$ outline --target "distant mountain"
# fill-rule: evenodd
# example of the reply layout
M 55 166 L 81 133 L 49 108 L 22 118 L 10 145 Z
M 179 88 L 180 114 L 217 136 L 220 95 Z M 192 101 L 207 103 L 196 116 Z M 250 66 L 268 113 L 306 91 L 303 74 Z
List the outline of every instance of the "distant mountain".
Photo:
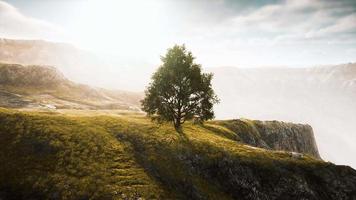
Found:
M 326 159 L 339 163 L 348 164 L 356 167 L 356 160 L 354 156 L 356 152 L 355 142 L 356 138 L 356 63 L 350 63 L 341 65 L 304 68 L 253 68 L 255 69 L 226 67 L 209 69 L 209 71 L 214 73 L 213 86 L 221 100 L 220 104 L 216 106 L 216 113 L 219 118 L 231 118 L 244 117 L 257 119 L 274 120 L 285 120 L 310 124 L 314 129 L 321 156 Z
M 49 42 L 41 40 L 22 40 L 4 39 L 0 39 L 0 60 L 4 62 L 24 64 L 51 65 L 69 65 L 78 64 L 82 62 L 83 58 L 89 59 L 90 57 L 89 52 L 85 52 L 76 48 L 70 44 Z M 92 62 L 86 64 L 90 65 L 95 64 Z M 93 59 L 90 60 L 93 61 Z
M 70 44 L 64 43 L 58 43 L 40 40 L 26 40 L 4 39 L 0 39 L 0 62 L 7 63 L 16 63 L 24 65 L 47 65 L 54 66 L 60 70 L 65 76 L 71 80 L 81 83 L 108 88 L 119 88 L 125 90 L 143 91 L 142 90 L 149 80 L 149 78 L 155 67 L 140 60 L 121 57 L 118 55 L 114 56 L 104 55 L 98 56 L 98 55 L 86 50 L 80 49 Z
M 41 66 L 37 65 L 25 66 L 17 64 L 8 64 L 0 63 L 0 106 L 4 107 L 27 108 L 45 108 L 92 109 L 114 109 L 135 110 L 139 110 L 139 101 L 143 96 L 139 93 L 120 91 L 112 91 L 99 88 L 90 87 L 86 85 L 74 83 L 66 78 L 56 68 L 48 66 Z

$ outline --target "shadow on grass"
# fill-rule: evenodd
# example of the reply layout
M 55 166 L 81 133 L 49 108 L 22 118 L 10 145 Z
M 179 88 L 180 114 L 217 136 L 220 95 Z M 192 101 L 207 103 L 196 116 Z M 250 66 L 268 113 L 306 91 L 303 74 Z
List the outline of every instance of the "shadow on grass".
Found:
M 156 181 L 166 192 L 167 196 L 163 196 L 162 199 L 198 199 L 199 192 L 196 190 L 194 184 L 195 180 L 191 177 L 187 178 L 187 174 L 193 173 L 188 161 L 192 156 L 194 151 L 194 145 L 190 140 L 188 136 L 184 131 L 182 127 L 181 129 L 173 131 L 170 134 L 176 134 L 177 138 L 173 143 L 153 137 L 150 137 L 150 133 L 124 134 L 129 137 L 118 137 L 118 139 L 129 144 L 128 148 L 130 149 L 137 163 L 142 166 L 149 177 Z M 200 178 L 195 176 L 194 174 L 195 179 Z

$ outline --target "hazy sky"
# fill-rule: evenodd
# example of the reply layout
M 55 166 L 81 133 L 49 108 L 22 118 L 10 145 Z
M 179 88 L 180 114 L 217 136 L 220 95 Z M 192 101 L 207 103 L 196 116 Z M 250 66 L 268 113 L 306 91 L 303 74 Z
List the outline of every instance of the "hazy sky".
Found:
M 0 1 L 0 37 L 14 38 L 35 39 L 70 42 L 81 48 L 88 49 L 103 54 L 117 55 L 128 58 L 155 64 L 159 63 L 159 56 L 163 54 L 167 48 L 176 43 L 185 43 L 197 58 L 197 61 L 206 67 L 227 66 L 270 66 L 275 65 L 302 66 L 356 62 L 356 0 L 288 0 L 284 1 L 228 0 L 131 0 L 124 1 L 114 0 L 14 0 Z

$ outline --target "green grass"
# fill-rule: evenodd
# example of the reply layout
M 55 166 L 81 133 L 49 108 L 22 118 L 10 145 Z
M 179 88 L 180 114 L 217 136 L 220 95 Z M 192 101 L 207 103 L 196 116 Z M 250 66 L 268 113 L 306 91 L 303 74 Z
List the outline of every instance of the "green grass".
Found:
M 327 167 L 331 164 L 306 156 L 299 159 L 291 158 L 290 154 L 280 151 L 272 151 L 248 146 L 238 142 L 238 137 L 229 129 L 216 122 L 210 122 L 203 126 L 195 125 L 188 122 L 183 127 L 183 135 L 178 134 L 170 124 L 157 124 L 140 115 L 81 115 L 51 114 L 31 112 L 21 112 L 4 109 L 0 109 L 0 195 L 17 199 L 41 198 L 46 199 L 136 199 L 140 197 L 144 199 L 237 199 L 237 195 L 252 189 L 240 186 L 234 178 L 239 172 L 236 165 L 251 173 L 264 183 L 264 187 L 258 185 L 253 187 L 264 189 L 277 183 L 274 178 L 282 174 L 293 181 L 296 174 L 306 180 L 306 173 L 315 169 Z M 241 174 L 241 181 L 250 179 Z

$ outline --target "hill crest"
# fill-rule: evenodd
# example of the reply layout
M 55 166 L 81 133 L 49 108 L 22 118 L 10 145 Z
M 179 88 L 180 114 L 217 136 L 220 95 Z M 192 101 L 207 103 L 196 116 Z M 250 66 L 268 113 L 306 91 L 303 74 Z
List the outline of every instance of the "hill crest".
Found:
M 57 69 L 54 67 L 49 66 L 33 65 L 26 66 L 18 64 L 10 64 L 0 63 L 0 106 L 4 107 L 27 108 L 41 108 L 46 107 L 68 109 L 110 109 L 137 110 L 139 109 L 139 100 L 141 99 L 142 95 L 138 93 L 123 91 L 108 90 L 100 88 L 96 88 L 81 84 L 76 83 L 69 80 Z

